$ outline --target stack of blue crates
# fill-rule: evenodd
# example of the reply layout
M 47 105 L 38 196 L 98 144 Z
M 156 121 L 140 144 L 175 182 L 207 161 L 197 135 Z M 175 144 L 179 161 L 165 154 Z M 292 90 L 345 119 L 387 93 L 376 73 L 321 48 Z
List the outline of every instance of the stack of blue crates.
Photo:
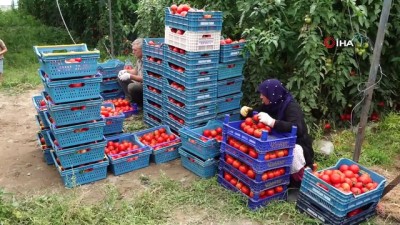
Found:
M 41 133 L 47 142 L 45 146 L 51 146 L 50 155 L 58 170 L 66 187 L 72 187 L 106 178 L 109 161 L 104 154 L 104 148 L 106 144 L 103 134 L 104 121 L 100 115 L 101 104 L 103 100 L 100 94 L 101 75 L 96 74 L 97 70 L 97 61 L 100 55 L 99 51 L 88 51 L 86 44 L 78 44 L 76 45 L 34 46 L 34 50 L 38 57 L 40 65 L 38 72 L 43 84 L 44 88 L 40 96 L 33 96 L 35 106 L 39 114 L 38 119 L 42 129 Z
M 257 138 L 248 134 L 241 129 L 241 124 L 245 121 L 236 121 L 230 122 L 230 118 L 228 114 L 224 120 L 223 129 L 223 139 L 220 150 L 221 152 L 218 178 L 218 182 L 224 187 L 235 192 L 239 192 L 248 198 L 248 208 L 255 209 L 264 206 L 273 200 L 281 200 L 286 198 L 286 194 L 287 186 L 290 181 L 290 169 L 293 159 L 293 151 L 296 141 L 296 135 L 297 127 L 292 127 L 291 133 L 279 133 L 274 130 L 269 134 L 263 130 L 261 138 Z M 269 155 L 278 150 L 288 153 L 280 157 L 276 156 L 270 160 Z
M 117 80 L 119 71 L 124 69 L 124 63 L 121 61 L 117 59 L 111 59 L 101 63 L 98 63 L 98 72 L 102 77 L 102 81 L 100 85 L 100 93 L 104 100 L 113 99 L 123 96 L 123 92 L 121 87 Z
M 163 94 L 164 90 L 164 84 L 163 80 L 165 76 L 164 63 L 164 38 L 146 38 L 144 40 L 142 49 L 143 51 L 143 113 L 144 121 L 147 125 L 152 126 L 157 126 L 161 125 L 164 121 L 164 110 L 165 110 Z
M 308 168 L 305 170 L 296 207 L 300 212 L 304 212 L 317 219 L 321 220 L 324 224 L 341 225 L 358 224 L 375 215 L 376 211 L 376 207 L 381 198 L 386 182 L 384 177 L 349 159 L 341 158 L 335 166 L 325 169 L 328 170 L 338 170 L 343 165 L 358 165 L 360 169 L 360 173 L 368 173 L 372 180 L 378 184 L 376 188 L 367 192 L 360 194 L 356 196 L 350 192 L 346 193 L 325 182 L 313 174 L 313 172 Z M 353 214 L 356 209 L 358 212 Z
M 220 51 L 220 55 L 218 67 L 218 83 L 217 116 L 218 119 L 224 119 L 225 114 L 229 114 L 235 117 L 230 120 L 239 120 L 240 118 L 239 112 L 241 99 L 242 99 L 243 93 L 242 94 L 241 89 L 244 79 L 243 72 L 243 68 L 245 63 L 244 50 L 245 42 L 238 42 L 236 41 L 230 44 L 225 44 L 221 45 Z
M 210 119 L 215 119 L 217 111 L 217 97 L 218 93 L 217 84 L 218 68 L 221 32 L 222 28 L 222 12 L 212 11 L 189 11 L 186 16 L 171 14 L 170 8 L 165 8 L 165 33 L 164 56 L 164 66 L 165 76 L 163 77 L 164 85 L 163 95 L 165 108 L 164 112 L 165 122 L 176 132 L 184 126 L 190 128 L 194 128 L 205 125 Z

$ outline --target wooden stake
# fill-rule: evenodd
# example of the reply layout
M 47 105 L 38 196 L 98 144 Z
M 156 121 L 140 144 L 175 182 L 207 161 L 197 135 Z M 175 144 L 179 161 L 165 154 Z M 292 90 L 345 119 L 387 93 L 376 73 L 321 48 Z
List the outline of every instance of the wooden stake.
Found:
M 372 62 L 369 73 L 369 77 L 367 85 L 367 89 L 364 92 L 364 104 L 362 108 L 360 122 L 358 128 L 358 132 L 356 137 L 355 150 L 353 156 L 353 161 L 358 162 L 360 157 L 361 149 L 362 144 L 365 136 L 365 129 L 367 122 L 369 112 L 373 93 L 375 86 L 376 76 L 379 65 L 380 57 L 383 43 L 385 34 L 385 30 L 389 15 L 390 11 L 391 4 L 392 0 L 384 0 L 378 30 L 374 48 Z

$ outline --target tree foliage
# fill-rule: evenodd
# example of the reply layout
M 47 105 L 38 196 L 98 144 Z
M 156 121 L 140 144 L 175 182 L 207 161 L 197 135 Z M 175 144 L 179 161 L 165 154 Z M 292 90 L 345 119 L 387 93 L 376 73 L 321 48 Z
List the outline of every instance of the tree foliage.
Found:
M 244 70 L 245 81 L 242 89 L 245 95 L 243 101 L 252 105 L 259 103 L 259 98 L 255 90 L 260 81 L 269 78 L 278 78 L 287 86 L 305 111 L 307 119 L 311 121 L 323 120 L 340 121 L 340 115 L 351 113 L 353 107 L 356 114 L 361 110 L 360 104 L 368 77 L 371 59 L 382 6 L 382 0 L 318 0 L 314 1 L 300 0 L 268 0 L 264 1 L 252 0 L 195 0 L 191 1 L 153 0 L 121 0 L 113 2 L 113 10 L 115 45 L 119 54 L 126 54 L 126 38 L 130 40 L 137 36 L 146 37 L 164 37 L 164 9 L 172 4 L 189 3 L 192 7 L 224 11 L 223 36 L 235 39 L 243 37 L 248 40 L 247 49 L 250 55 Z M 396 40 L 400 33 L 400 3 L 394 0 L 391 11 L 380 62 L 383 75 L 378 71 L 376 89 L 373 98 L 373 111 L 382 111 L 383 107 L 378 107 L 376 103 L 384 101 L 385 106 L 394 107 L 399 101 L 399 90 L 400 82 L 397 74 L 400 70 L 399 57 L 400 42 Z M 63 12 L 68 24 L 81 41 L 93 44 L 103 43 L 107 45 L 108 17 L 107 0 L 59 0 Z M 20 0 L 20 8 L 41 19 L 50 25 L 63 26 L 54 0 Z M 323 41 L 327 37 L 343 40 L 351 40 L 355 46 L 326 48 Z M 358 50 L 368 42 L 368 47 L 361 52 Z

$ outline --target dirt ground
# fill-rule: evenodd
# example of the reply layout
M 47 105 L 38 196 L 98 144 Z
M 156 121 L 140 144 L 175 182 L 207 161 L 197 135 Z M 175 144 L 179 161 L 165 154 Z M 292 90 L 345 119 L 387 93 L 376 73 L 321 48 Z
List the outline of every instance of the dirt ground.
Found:
M 10 96 L 0 92 L 0 122 L 1 126 L 0 133 L 0 152 L 2 157 L 0 157 L 0 186 L 7 191 L 18 194 L 31 196 L 32 195 L 50 193 L 64 193 L 71 190 L 65 188 L 61 181 L 60 175 L 54 166 L 49 166 L 44 162 L 42 152 L 38 149 L 36 135 L 39 128 L 34 120 L 36 112 L 32 103 L 32 96 L 40 94 L 42 87 L 38 87 L 37 89 L 28 91 L 22 94 L 15 96 Z M 80 193 L 81 191 L 82 198 L 89 202 L 94 199 L 98 198 L 99 192 L 89 191 L 108 184 L 115 184 L 122 196 L 129 196 L 133 187 L 141 186 L 139 176 L 144 175 L 152 179 L 156 179 L 164 173 L 170 178 L 181 181 L 190 181 L 198 178 L 195 175 L 182 167 L 179 159 L 172 162 L 158 165 L 152 164 L 149 167 L 120 176 L 115 176 L 109 172 L 107 179 L 77 188 Z M 386 196 L 382 201 L 382 206 L 384 214 L 396 218 L 400 221 L 400 197 L 399 199 L 400 188 L 396 187 L 393 191 Z M 385 176 L 389 182 L 397 175 L 400 168 L 400 160 L 398 160 L 398 166 L 389 171 L 376 167 L 372 169 Z M 177 213 L 176 218 L 184 223 L 185 217 Z M 245 224 L 252 224 L 249 220 Z
M 41 87 L 16 96 L 9 96 L 0 92 L 0 123 L 2 126 L 0 130 L 0 151 L 2 156 L 0 159 L 0 186 L 11 192 L 24 195 L 48 193 L 50 191 L 60 193 L 68 191 L 63 185 L 59 173 L 53 165 L 47 165 L 44 161 L 42 152 L 38 149 L 36 133 L 39 129 L 35 121 L 36 111 L 32 103 L 32 97 L 41 93 Z M 158 165 L 152 163 L 150 167 L 119 176 L 115 176 L 109 172 L 107 179 L 88 185 L 83 185 L 80 189 L 87 190 L 111 183 L 116 185 L 122 194 L 127 194 L 131 188 L 137 186 L 140 182 L 139 178 L 142 174 L 147 176 L 151 179 L 155 179 L 163 173 L 172 179 L 181 180 L 193 180 L 197 177 L 182 167 L 179 159 L 172 162 Z

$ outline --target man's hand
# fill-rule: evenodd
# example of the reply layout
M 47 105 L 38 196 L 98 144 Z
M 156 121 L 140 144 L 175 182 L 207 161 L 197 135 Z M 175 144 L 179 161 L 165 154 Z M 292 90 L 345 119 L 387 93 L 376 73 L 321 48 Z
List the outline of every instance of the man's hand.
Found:
M 268 115 L 270 114 L 263 112 L 262 112 L 258 113 L 258 115 L 259 121 L 272 128 L 273 128 L 275 123 L 275 119 L 274 119 L 270 116 Z
M 125 70 L 121 70 L 118 75 L 118 77 L 121 81 L 125 81 L 130 79 L 130 74 Z
M 243 106 L 240 111 L 240 113 L 243 117 L 247 117 L 248 113 L 252 110 L 254 110 L 252 108 L 247 106 Z

